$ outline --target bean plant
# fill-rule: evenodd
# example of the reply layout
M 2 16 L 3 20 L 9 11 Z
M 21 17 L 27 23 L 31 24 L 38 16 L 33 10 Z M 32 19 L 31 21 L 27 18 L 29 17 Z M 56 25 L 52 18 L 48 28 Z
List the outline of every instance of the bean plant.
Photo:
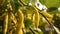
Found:
M 0 34 L 60 34 L 60 0 L 0 0 Z

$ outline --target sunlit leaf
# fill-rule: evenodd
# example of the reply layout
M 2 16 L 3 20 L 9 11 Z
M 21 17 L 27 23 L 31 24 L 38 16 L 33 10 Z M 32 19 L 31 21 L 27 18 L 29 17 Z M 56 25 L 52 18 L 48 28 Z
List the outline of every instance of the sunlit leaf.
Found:
M 49 8 L 48 8 L 47 12 L 51 14 L 54 14 L 59 13 L 56 7 L 51 7 Z
M 60 0 L 40 0 L 42 4 L 45 4 L 48 8 L 53 7 L 57 7 L 57 9 L 60 5 Z

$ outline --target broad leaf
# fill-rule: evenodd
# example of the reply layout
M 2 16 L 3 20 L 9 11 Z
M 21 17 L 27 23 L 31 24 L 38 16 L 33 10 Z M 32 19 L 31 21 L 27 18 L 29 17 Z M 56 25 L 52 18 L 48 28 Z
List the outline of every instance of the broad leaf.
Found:
M 60 5 L 60 0 L 40 0 L 40 2 L 48 7 L 48 8 L 53 7 L 57 7 L 57 9 Z
M 51 14 L 54 14 L 59 13 L 56 7 L 51 7 L 49 8 L 48 8 L 47 12 Z
M 20 4 L 18 1 L 19 0 L 11 0 L 11 4 L 14 11 L 14 13 L 18 10 L 21 5 Z

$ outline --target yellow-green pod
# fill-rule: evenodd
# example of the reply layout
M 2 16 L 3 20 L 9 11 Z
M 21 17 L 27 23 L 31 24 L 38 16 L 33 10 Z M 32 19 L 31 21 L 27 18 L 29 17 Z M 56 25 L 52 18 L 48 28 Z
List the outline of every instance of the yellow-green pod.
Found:
M 6 34 L 7 33 L 8 23 L 8 14 L 6 14 L 5 17 L 3 27 L 3 34 Z
M 42 13 L 45 17 L 49 18 L 53 18 L 54 17 L 45 11 L 42 11 Z
M 22 30 L 24 34 L 26 34 L 27 30 L 26 32 L 26 29 L 24 29 Z
M 16 33 L 16 34 L 23 34 L 23 32 L 22 29 L 20 29 L 19 33 Z M 18 32 L 18 31 L 17 32 Z
M 33 21 L 36 28 L 38 28 L 39 24 L 39 14 L 34 14 L 33 17 Z
M 20 24 L 22 29 L 23 27 L 24 29 L 24 16 L 21 10 L 19 9 L 17 13 L 18 17 L 19 21 L 18 19 L 18 24 Z
M 19 31 L 16 31 L 15 34 L 23 34 L 23 33 L 22 29 L 19 29 Z
M 10 16 L 11 19 L 14 23 L 15 25 L 17 22 L 17 20 L 13 13 L 11 11 L 11 18 Z
M 31 14 L 27 14 L 27 18 L 31 19 L 32 15 Z
M 17 12 L 18 17 L 18 21 L 17 25 L 16 32 L 15 34 L 23 34 L 21 31 L 23 30 L 20 29 L 24 28 L 24 17 L 22 12 L 19 8 Z M 22 33 L 20 33 L 20 32 L 21 32 Z
M 39 14 L 37 9 L 33 6 L 31 6 L 32 9 L 34 14 L 33 21 L 36 28 L 38 28 L 39 24 Z

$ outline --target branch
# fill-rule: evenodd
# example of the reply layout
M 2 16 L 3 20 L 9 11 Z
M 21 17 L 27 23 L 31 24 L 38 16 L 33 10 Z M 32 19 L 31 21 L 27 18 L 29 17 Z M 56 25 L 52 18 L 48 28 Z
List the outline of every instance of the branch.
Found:
M 23 6 L 27 6 L 22 0 L 18 0 L 22 3 Z
M 29 29 L 33 32 L 31 33 L 35 34 L 35 33 L 30 27 Z
M 46 18 L 40 11 L 39 14 L 41 14 L 47 21 L 50 25 L 50 27 L 54 29 L 58 34 L 60 34 L 58 29 Z
M 52 28 L 53 24 L 45 17 L 47 16 L 44 16 L 40 11 L 39 14 L 41 14 L 47 21 L 51 26 Z

